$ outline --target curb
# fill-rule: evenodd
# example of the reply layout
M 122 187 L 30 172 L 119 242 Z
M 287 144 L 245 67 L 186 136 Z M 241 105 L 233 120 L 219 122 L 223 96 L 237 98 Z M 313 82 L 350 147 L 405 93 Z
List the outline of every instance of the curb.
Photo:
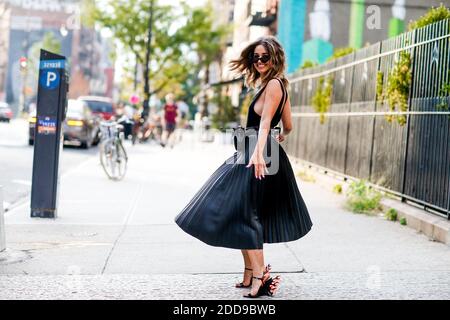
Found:
M 450 221 L 442 217 L 429 213 L 422 209 L 417 207 L 412 204 L 402 202 L 396 199 L 384 197 L 380 203 L 384 213 L 385 212 L 390 209 L 396 209 L 398 216 L 398 220 L 405 217 L 407 224 L 405 225 L 427 236 L 430 240 L 440 242 L 446 245 L 450 246 Z M 327 188 L 332 189 L 334 183 L 346 184 L 343 176 L 336 173 L 325 173 L 323 168 L 317 167 L 309 163 L 304 162 L 300 159 L 289 157 L 291 161 L 292 166 L 295 171 L 302 170 L 310 171 L 314 174 L 320 175 L 318 182 L 320 186 Z
M 415 207 L 409 204 L 403 203 L 397 200 L 385 198 L 380 202 L 385 212 L 390 209 L 395 209 L 398 214 L 398 219 L 405 218 L 408 226 L 424 234 L 431 240 L 440 242 L 450 246 L 450 222 L 446 219 L 430 214 L 423 210 Z

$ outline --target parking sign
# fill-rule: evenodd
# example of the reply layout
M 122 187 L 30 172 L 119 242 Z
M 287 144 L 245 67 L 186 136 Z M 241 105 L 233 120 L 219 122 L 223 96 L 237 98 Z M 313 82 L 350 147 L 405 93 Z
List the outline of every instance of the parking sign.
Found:
M 58 70 L 54 69 L 46 69 L 48 70 L 43 70 L 43 72 L 41 72 L 40 79 L 40 83 L 45 89 L 50 90 L 56 89 L 59 85 L 60 81 L 60 76 Z

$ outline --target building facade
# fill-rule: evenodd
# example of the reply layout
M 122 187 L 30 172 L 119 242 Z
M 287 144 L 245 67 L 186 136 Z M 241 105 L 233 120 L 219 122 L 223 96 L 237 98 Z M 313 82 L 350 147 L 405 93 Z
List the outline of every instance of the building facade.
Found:
M 4 101 L 6 97 L 5 96 L 6 79 L 7 67 L 8 56 L 9 38 L 9 34 L 8 30 L 10 29 L 9 22 L 10 24 L 10 13 L 11 11 L 4 1 L 0 1 L 0 101 Z
M 51 38 L 60 45 L 60 53 L 67 57 L 70 77 L 69 98 L 76 98 L 81 95 L 94 94 L 111 96 L 114 73 L 113 64 L 105 53 L 108 48 L 109 42 L 104 40 L 94 28 L 85 27 L 81 22 L 81 0 L 0 0 L 0 17 L 0 99 L 4 100 L 10 104 L 16 114 L 22 108 L 27 109 L 27 105 L 36 100 L 39 50 L 42 46 L 44 37 Z M 27 62 L 26 68 L 21 68 L 20 60 L 25 58 Z
M 232 24 L 233 28 L 222 57 L 220 78 L 211 84 L 220 83 L 222 86 L 225 94 L 231 97 L 232 106 L 239 107 L 247 91 L 243 84 L 242 78 L 230 71 L 229 62 L 234 59 L 238 58 L 242 50 L 250 43 L 260 37 L 270 35 L 275 35 L 276 31 L 276 13 L 278 0 L 246 0 L 240 1 L 228 0 L 228 15 L 229 19 L 228 23 Z M 225 11 L 222 10 L 222 17 Z
M 377 42 L 399 34 L 407 30 L 407 25 L 411 20 L 415 20 L 426 13 L 432 6 L 437 7 L 442 3 L 448 7 L 450 4 L 450 0 L 338 0 L 280 0 L 278 15 L 278 36 L 286 51 L 288 63 L 288 72 L 291 73 L 297 70 L 307 60 L 318 63 L 323 63 L 331 56 L 336 48 L 351 47 L 358 49 L 368 44 Z

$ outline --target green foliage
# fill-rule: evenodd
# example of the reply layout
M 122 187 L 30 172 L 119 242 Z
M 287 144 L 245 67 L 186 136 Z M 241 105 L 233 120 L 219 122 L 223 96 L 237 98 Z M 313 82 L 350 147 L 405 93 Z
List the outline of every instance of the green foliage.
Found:
M 319 80 L 319 84 L 315 93 L 312 99 L 311 103 L 314 108 L 316 112 L 320 113 L 320 122 L 322 125 L 325 121 L 325 113 L 327 113 L 331 105 L 333 85 L 334 80 L 333 76 L 328 76 L 326 80 L 323 76 Z
M 226 44 L 227 35 L 232 31 L 230 26 L 222 25 L 217 24 L 213 13 L 211 1 L 206 6 L 191 9 L 187 4 L 182 3 L 184 10 L 184 16 L 188 22 L 180 29 L 179 36 L 190 50 L 196 54 L 197 60 L 195 66 L 191 72 L 198 74 L 202 68 L 205 72 L 205 76 L 203 79 L 203 85 L 209 84 L 209 75 L 210 65 L 215 61 L 221 61 Z M 194 85 L 198 85 L 199 91 L 201 86 L 199 85 L 201 80 L 198 76 Z M 206 110 L 207 102 L 206 95 L 203 100 L 203 106 Z
M 343 190 L 342 185 L 340 184 L 336 184 L 333 188 L 333 192 L 338 194 L 342 194 Z
M 318 64 L 315 62 L 311 60 L 306 60 L 303 64 L 299 69 L 300 70 L 301 70 L 317 66 Z
M 411 65 L 411 54 L 407 51 L 401 51 L 398 60 L 394 66 L 390 74 L 389 73 L 386 95 L 387 101 L 389 105 L 390 111 L 397 111 L 406 112 L 408 109 L 408 104 L 409 92 L 412 80 Z M 400 115 L 396 117 L 399 124 L 402 125 L 406 124 L 406 115 Z M 390 123 L 394 118 L 394 116 L 386 116 L 386 118 Z
M 448 98 L 450 95 L 450 83 L 444 83 L 439 91 L 439 102 L 436 107 L 438 111 L 449 111 L 449 105 Z
M 177 10 L 172 6 L 156 0 L 105 0 L 105 4 L 95 9 L 92 16 L 101 26 L 110 29 L 114 38 L 123 44 L 126 51 L 134 56 L 139 64 L 144 66 L 146 61 L 148 27 L 150 7 L 153 1 L 153 17 L 151 46 L 150 95 L 156 94 L 161 97 L 170 92 L 174 92 L 179 96 L 194 96 L 200 91 L 198 72 L 218 57 L 224 44 L 225 28 L 221 26 L 216 26 L 210 5 L 197 8 L 193 8 L 182 2 L 181 10 Z M 136 63 L 131 59 L 128 66 L 128 79 L 132 78 Z M 196 53 L 196 59 L 191 56 L 188 51 Z M 125 83 L 129 87 L 132 81 Z M 145 73 L 145 67 L 141 71 Z
M 384 99 L 384 94 L 383 90 L 384 82 L 384 73 L 380 71 L 377 74 L 377 79 L 376 96 L 376 101 L 382 103 Z
M 316 182 L 315 176 L 309 173 L 305 170 L 297 172 L 297 177 L 299 177 L 302 181 L 314 183 Z
M 189 71 L 186 65 L 178 63 L 182 55 L 180 39 L 176 33 L 170 32 L 172 30 L 174 21 L 179 18 L 179 14 L 176 14 L 172 7 L 168 5 L 158 5 L 156 0 L 147 1 L 137 0 L 107 0 L 106 4 L 100 8 L 96 8 L 93 14 L 93 18 L 103 27 L 109 28 L 112 31 L 113 37 L 123 44 L 125 49 L 135 57 L 139 64 L 145 65 L 146 59 L 146 50 L 149 16 L 151 1 L 154 3 L 153 10 L 152 41 L 151 46 L 152 70 L 150 71 L 152 92 L 149 94 L 156 94 L 168 87 L 172 90 L 181 81 L 185 79 L 186 75 Z M 129 69 L 131 74 L 135 66 L 135 61 L 130 61 Z M 144 67 L 142 72 L 146 73 Z
M 53 32 L 48 32 L 44 34 L 44 35 L 41 41 L 34 43 L 30 49 L 29 58 L 29 65 L 30 65 L 29 69 L 34 71 L 39 69 L 38 68 L 40 57 L 40 50 L 43 49 L 57 54 L 61 54 L 61 43 L 54 34 Z M 32 72 L 28 76 L 34 79 L 31 81 L 37 81 L 33 78 L 37 78 L 37 73 Z
M 40 50 L 43 49 L 57 54 L 61 54 L 61 43 L 58 39 L 53 32 L 46 32 L 42 38 L 42 40 L 33 44 L 27 53 L 28 58 L 28 62 L 26 70 L 24 74 L 25 90 L 24 89 L 25 99 L 29 96 L 31 96 L 35 94 L 36 83 L 38 82 L 38 75 L 40 56 Z
M 360 180 L 351 183 L 347 192 L 346 208 L 353 212 L 358 213 L 362 213 L 371 214 L 381 209 L 380 206 L 380 201 L 382 197 L 380 193 L 367 185 L 366 181 Z
M 241 104 L 240 116 L 241 120 L 241 125 L 244 126 L 246 121 L 249 109 L 252 99 L 251 95 L 249 94 L 247 94 Z
M 445 19 L 450 19 L 450 9 L 446 7 L 441 3 L 441 4 L 438 8 L 433 7 L 424 15 L 417 20 L 415 21 L 411 21 L 408 27 L 409 31 L 427 26 L 428 25 L 432 24 Z
M 217 89 L 214 98 L 210 101 L 218 106 L 217 112 L 212 115 L 212 127 L 216 129 L 225 129 L 227 124 L 230 122 L 236 122 L 238 114 L 236 108 L 234 108 L 231 102 L 231 98 L 227 95 L 223 95 L 219 89 Z
M 407 221 L 405 217 L 402 217 L 400 220 L 400 224 L 403 225 L 407 225 Z
M 398 217 L 398 213 L 396 209 L 391 208 L 386 212 L 385 216 L 387 220 L 392 221 L 397 221 Z
M 82 0 L 80 6 L 81 4 L 81 21 L 82 25 L 86 27 L 93 28 L 95 27 L 95 16 L 94 14 L 96 9 L 95 0 Z
M 328 62 L 335 60 L 339 58 L 350 54 L 356 51 L 354 48 L 350 47 L 344 47 L 342 48 L 336 48 L 334 51 L 333 55 L 327 59 L 327 63 Z
M 37 54 L 36 56 L 38 57 L 41 48 L 48 51 L 58 54 L 61 54 L 61 43 L 52 32 L 48 32 L 46 33 L 45 33 L 43 38 L 41 42 L 39 42 L 33 46 L 32 51 L 34 48 L 35 52 L 32 53 L 34 54 L 38 53 Z
M 187 23 L 180 29 L 179 36 L 197 55 L 199 64 L 202 66 L 207 66 L 222 56 L 222 50 L 226 45 L 226 36 L 232 31 L 229 26 L 219 25 L 215 22 L 215 18 L 213 15 L 212 7 L 210 3 L 205 7 L 191 8 L 187 5 L 183 3 L 184 12 L 183 16 L 187 19 Z

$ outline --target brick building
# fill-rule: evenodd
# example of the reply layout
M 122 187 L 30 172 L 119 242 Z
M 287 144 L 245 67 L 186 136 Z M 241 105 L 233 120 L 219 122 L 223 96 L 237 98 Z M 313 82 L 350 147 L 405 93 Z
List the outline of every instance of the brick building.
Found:
M 21 95 L 24 100 L 23 106 L 26 110 L 28 104 L 36 99 L 37 83 L 36 53 L 37 49 L 42 43 L 42 39 L 50 34 L 52 38 L 60 43 L 61 54 L 67 57 L 68 61 L 70 78 L 70 85 L 69 98 L 75 98 L 81 95 L 94 94 L 112 96 L 112 89 L 114 74 L 113 62 L 109 58 L 109 41 L 102 38 L 97 30 L 82 25 L 80 0 L 0 0 L 0 99 L 4 100 L 11 104 L 15 113 L 19 110 L 21 102 Z M 26 57 L 29 62 L 25 73 L 21 70 L 19 62 L 21 57 Z

